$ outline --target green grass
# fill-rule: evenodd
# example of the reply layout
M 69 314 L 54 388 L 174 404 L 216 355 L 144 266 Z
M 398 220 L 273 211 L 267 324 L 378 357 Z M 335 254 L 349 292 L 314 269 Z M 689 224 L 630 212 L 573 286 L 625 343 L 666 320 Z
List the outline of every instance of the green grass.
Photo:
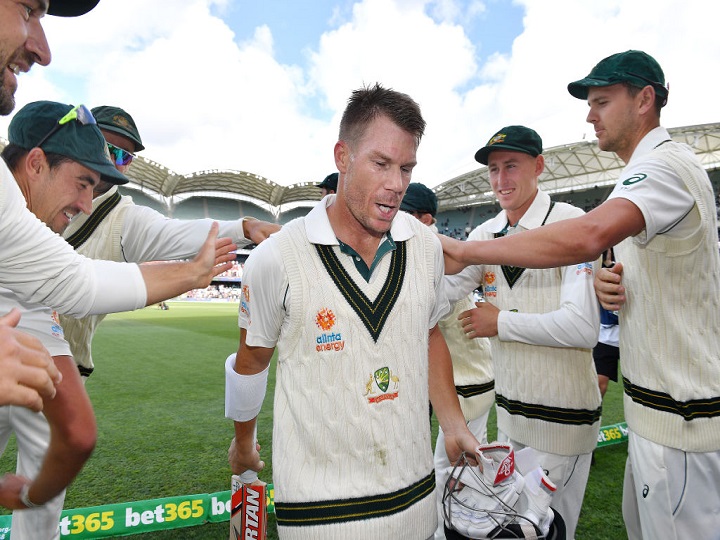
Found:
M 227 461 L 227 449 L 232 436 L 232 423 L 224 417 L 224 361 L 237 347 L 237 304 L 174 303 L 167 312 L 151 307 L 131 313 L 111 315 L 102 324 L 95 338 L 93 347 L 96 369 L 86 385 L 97 415 L 99 434 L 97 450 L 68 491 L 64 508 L 75 508 L 199 493 L 212 493 L 229 489 L 230 470 Z M 621 444 L 596 450 L 576 538 L 580 540 L 626 539 L 620 508 L 626 445 Z M 130 537 L 150 540 L 171 539 L 225 540 L 228 536 L 228 522 L 222 522 L 175 530 L 142 534 Z M 258 436 L 266 466 L 260 478 L 271 482 L 270 446 L 274 373 L 271 369 L 269 391 L 261 415 Z M 604 403 L 603 425 L 622 421 L 621 388 L 612 382 Z M 0 471 L 15 470 L 15 445 L 11 443 L 0 461 Z M 277 539 L 274 519 L 270 516 L 269 538 Z M 489 437 L 496 435 L 494 412 L 490 418 Z

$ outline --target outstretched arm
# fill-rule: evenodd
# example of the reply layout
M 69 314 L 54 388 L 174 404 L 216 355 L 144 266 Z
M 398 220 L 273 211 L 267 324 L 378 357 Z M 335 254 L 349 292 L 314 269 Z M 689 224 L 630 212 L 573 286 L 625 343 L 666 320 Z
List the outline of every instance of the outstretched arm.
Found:
M 598 259 L 603 252 L 628 237 L 637 235 L 646 227 L 641 210 L 627 199 L 613 198 L 582 216 L 565 220 L 524 232 L 486 241 L 470 241 L 460 242 L 446 237 L 441 239 L 445 253 L 446 273 L 454 273 L 471 264 L 496 264 L 517 266 L 527 268 L 549 268 L 581 263 Z
M 197 255 L 192 261 L 180 262 L 170 262 L 159 264 L 141 264 L 141 269 L 147 288 L 147 305 L 153 304 L 166 299 L 172 298 L 189 290 L 207 287 L 215 276 L 230 269 L 235 258 L 233 251 L 238 247 L 227 238 L 217 238 L 218 230 L 218 224 L 213 222 L 206 240 Z

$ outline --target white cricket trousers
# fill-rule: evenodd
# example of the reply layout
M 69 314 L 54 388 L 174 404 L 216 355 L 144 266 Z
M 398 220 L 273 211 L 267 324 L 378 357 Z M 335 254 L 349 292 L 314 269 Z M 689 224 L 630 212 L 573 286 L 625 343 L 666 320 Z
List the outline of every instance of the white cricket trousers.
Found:
M 623 515 L 629 540 L 717 540 L 720 536 L 720 451 L 701 453 L 688 452 L 654 443 L 629 430 L 628 446 L 623 495 Z

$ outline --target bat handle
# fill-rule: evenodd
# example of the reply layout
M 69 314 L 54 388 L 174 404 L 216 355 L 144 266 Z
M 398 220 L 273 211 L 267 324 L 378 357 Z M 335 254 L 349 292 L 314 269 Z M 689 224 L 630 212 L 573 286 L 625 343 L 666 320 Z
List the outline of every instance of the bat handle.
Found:
M 258 480 L 258 472 L 249 469 L 244 472 L 240 474 L 240 481 L 244 484 L 251 484 Z

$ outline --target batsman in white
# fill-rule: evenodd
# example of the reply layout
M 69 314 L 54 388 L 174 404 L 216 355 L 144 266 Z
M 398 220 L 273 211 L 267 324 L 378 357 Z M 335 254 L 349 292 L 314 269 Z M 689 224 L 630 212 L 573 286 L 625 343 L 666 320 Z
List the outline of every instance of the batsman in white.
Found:
M 255 423 L 264 398 L 270 361 L 277 345 L 278 354 L 274 413 L 273 476 L 278 533 L 283 540 L 357 538 L 430 539 L 436 530 L 435 484 L 428 412 L 429 399 L 443 428 L 449 457 L 456 460 L 462 451 L 473 452 L 478 442 L 467 428 L 455 392 L 448 348 L 436 324 L 450 309 L 442 289 L 444 270 L 439 240 L 425 225 L 398 209 L 416 163 L 416 153 L 425 125 L 418 106 L 409 96 L 377 85 L 354 91 L 341 120 L 334 156 L 339 175 L 337 195 L 327 195 L 305 217 L 291 222 L 252 251 L 246 263 L 239 318 L 241 331 L 239 351 L 226 362 L 226 416 L 235 420 L 235 437 L 228 452 L 233 473 L 263 469 L 254 438 Z

